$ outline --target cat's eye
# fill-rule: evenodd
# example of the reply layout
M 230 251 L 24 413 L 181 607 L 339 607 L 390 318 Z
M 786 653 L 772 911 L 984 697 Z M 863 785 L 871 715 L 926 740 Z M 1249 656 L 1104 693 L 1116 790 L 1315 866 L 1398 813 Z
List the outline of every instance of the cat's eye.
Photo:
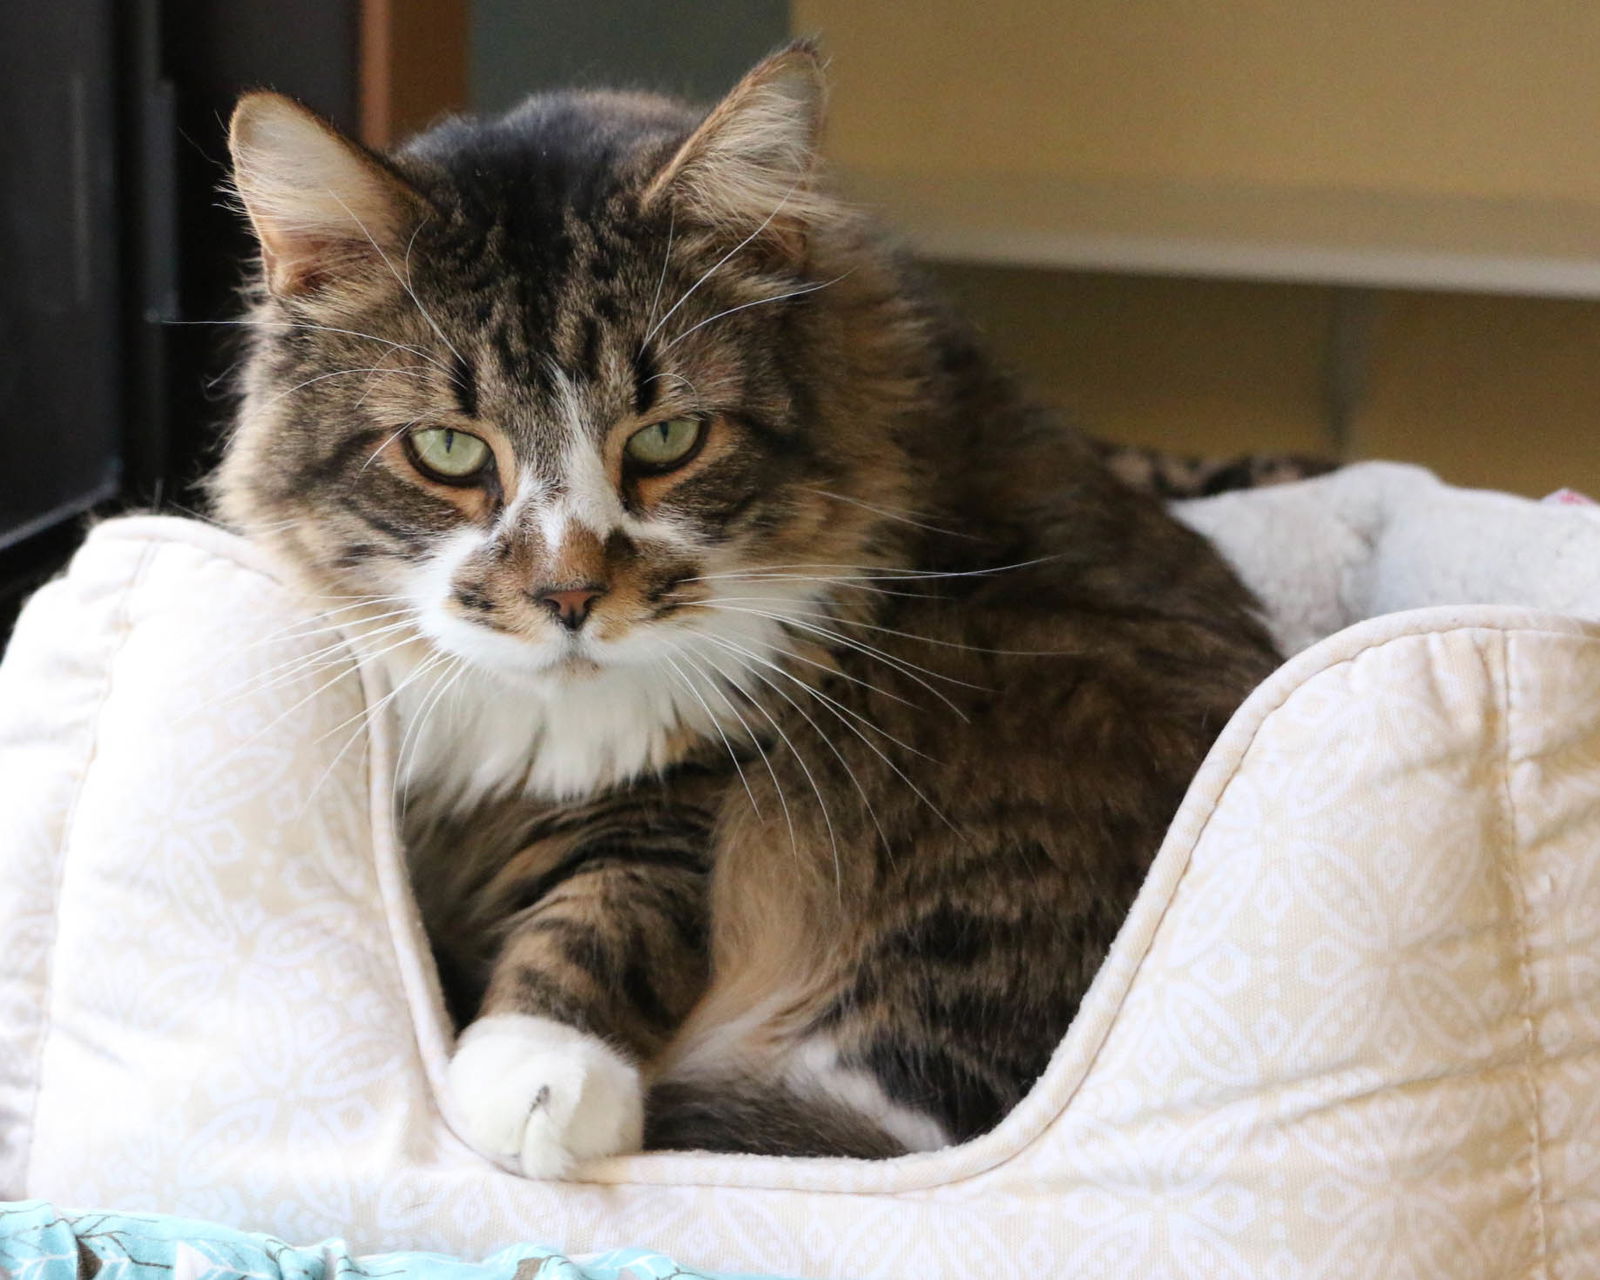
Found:
M 704 431 L 704 423 L 699 419 L 683 417 L 666 420 L 643 428 L 629 437 L 624 448 L 628 459 L 640 469 L 648 471 L 664 471 L 686 462 L 698 448 Z
M 426 428 L 411 433 L 409 440 L 415 461 L 424 472 L 447 483 L 460 483 L 474 477 L 483 470 L 490 457 L 490 447 L 480 438 L 469 433 L 447 428 Z

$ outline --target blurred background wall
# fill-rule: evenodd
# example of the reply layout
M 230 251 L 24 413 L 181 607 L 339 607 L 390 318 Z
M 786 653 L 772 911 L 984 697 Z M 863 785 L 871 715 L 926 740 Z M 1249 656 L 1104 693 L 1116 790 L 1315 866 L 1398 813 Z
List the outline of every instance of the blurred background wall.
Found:
M 1600 492 L 1600 3 L 1595 0 L 651 0 L 54 0 L 0 5 L 0 379 L 0 457 L 36 460 L 0 468 L 0 618 L 75 545 L 84 515 L 140 505 L 191 509 L 227 424 L 246 233 L 219 193 L 226 176 L 225 118 L 240 90 L 267 85 L 300 97 L 375 147 L 389 146 L 450 110 L 501 110 L 528 92 L 570 84 L 655 87 L 709 101 L 791 33 L 820 36 L 834 88 L 825 149 L 845 190 L 889 215 L 1024 380 L 1092 432 L 1193 454 L 1277 450 L 1417 460 L 1455 482 L 1539 495 L 1563 485 Z
M 791 20 L 789 0 L 690 0 L 689 4 L 654 0 L 600 0 L 590 3 L 532 3 L 526 0 L 473 0 L 471 5 L 470 94 L 475 110 L 505 110 L 538 86 L 642 87 L 707 101 L 723 93 L 755 61 L 788 37 Z
M 949 285 L 1039 390 L 1105 435 L 1202 451 L 1281 447 L 1422 461 L 1456 482 L 1540 494 L 1563 484 L 1600 489 L 1600 76 L 1600 5 L 1590 0 L 1067 0 L 921 0 L 915 7 L 878 0 L 794 0 L 792 28 L 821 34 L 834 62 L 829 154 L 938 253 Z M 986 186 L 993 205 L 974 212 Z
M 831 61 L 833 92 L 826 149 L 847 189 L 890 213 L 1005 357 L 1040 394 L 1101 435 L 1200 453 L 1277 449 L 1422 461 L 1455 482 L 1541 494 L 1562 485 L 1600 487 L 1600 5 L 1590 0 L 1008 0 L 779 0 L 557 4 L 475 0 L 469 87 L 475 105 L 492 110 L 543 84 L 623 82 L 712 97 L 786 34 L 818 35 Z

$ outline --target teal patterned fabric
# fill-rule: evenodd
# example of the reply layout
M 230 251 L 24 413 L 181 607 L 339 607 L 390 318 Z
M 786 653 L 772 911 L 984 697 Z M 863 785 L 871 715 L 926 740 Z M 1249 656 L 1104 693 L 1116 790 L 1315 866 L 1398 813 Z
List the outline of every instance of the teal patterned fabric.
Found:
M 575 1259 L 532 1244 L 508 1247 L 477 1263 L 429 1253 L 392 1253 L 353 1257 L 338 1239 L 298 1248 L 278 1239 L 171 1216 L 59 1210 L 44 1201 L 0 1202 L 0 1280 L 772 1280 L 776 1279 L 692 1270 L 647 1250 L 624 1249 Z

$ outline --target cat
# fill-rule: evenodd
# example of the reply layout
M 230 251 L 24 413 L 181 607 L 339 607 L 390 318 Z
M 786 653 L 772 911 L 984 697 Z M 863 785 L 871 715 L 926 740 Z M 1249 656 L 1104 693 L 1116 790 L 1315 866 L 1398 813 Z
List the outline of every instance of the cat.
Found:
M 1248 593 L 1213 548 L 1108 467 L 1120 458 L 1065 427 L 1014 388 L 871 219 L 831 196 L 817 164 L 823 85 L 816 49 L 800 42 L 762 61 L 708 114 L 651 94 L 546 94 L 495 120 L 450 119 L 386 156 L 370 153 L 288 98 L 248 94 L 231 122 L 236 191 L 260 244 L 239 416 L 212 485 L 220 519 L 267 546 L 393 686 L 411 873 L 460 1035 L 448 1073 L 456 1121 L 478 1150 L 528 1177 L 562 1177 L 580 1160 L 645 1147 L 880 1158 L 967 1141 L 997 1125 L 1045 1069 L 1125 915 L 1180 798 L 1219 728 L 1279 659 Z
M 1108 469 L 1124 483 L 1169 501 L 1190 499 L 1314 478 L 1338 469 L 1332 460 L 1304 454 L 1248 454 L 1222 458 L 1176 455 L 1156 449 L 1101 440 L 1091 440 Z

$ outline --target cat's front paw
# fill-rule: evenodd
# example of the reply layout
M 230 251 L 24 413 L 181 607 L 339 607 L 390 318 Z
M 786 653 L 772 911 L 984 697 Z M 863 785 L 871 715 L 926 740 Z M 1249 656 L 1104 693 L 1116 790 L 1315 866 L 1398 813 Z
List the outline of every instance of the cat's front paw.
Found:
M 481 1153 L 530 1178 L 560 1178 L 579 1160 L 639 1149 L 642 1140 L 643 1120 L 642 1086 L 637 1069 L 602 1040 L 552 1019 L 522 1014 L 495 1014 L 476 1021 L 463 1033 L 449 1067 L 448 1083 L 468 1139 Z

